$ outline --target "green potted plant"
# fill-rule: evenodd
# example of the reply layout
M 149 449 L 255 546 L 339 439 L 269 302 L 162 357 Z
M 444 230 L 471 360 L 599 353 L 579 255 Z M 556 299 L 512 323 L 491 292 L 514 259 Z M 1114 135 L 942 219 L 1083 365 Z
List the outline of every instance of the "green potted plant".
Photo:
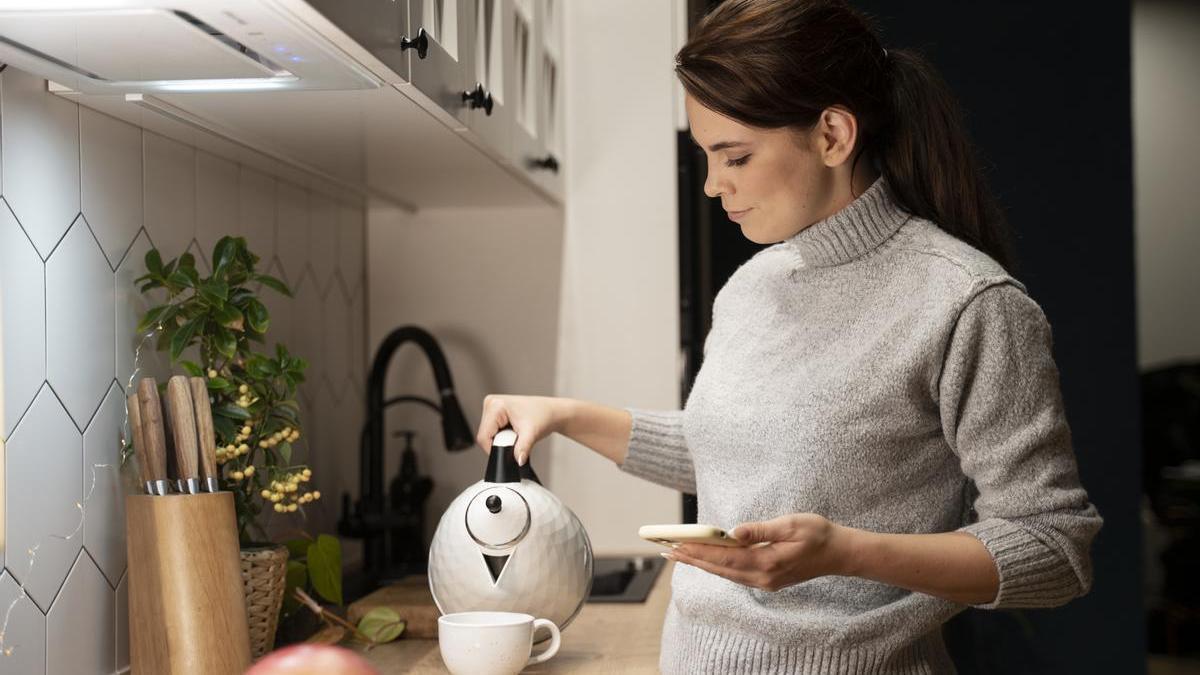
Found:
M 143 294 L 165 292 L 165 301 L 149 309 L 139 323 L 138 332 L 157 331 L 156 348 L 169 353 L 171 364 L 180 366 L 190 374 L 207 378 L 223 489 L 233 493 L 241 551 L 252 650 L 256 658 L 272 648 L 286 585 L 311 588 L 324 600 L 341 605 L 341 552 L 337 539 L 325 534 L 309 540 L 305 555 L 289 563 L 288 545 L 269 543 L 262 519 L 267 513 L 294 514 L 322 495 L 311 487 L 312 472 L 307 466 L 292 462 L 293 445 L 302 435 L 296 393 L 308 363 L 277 343 L 272 355 L 258 352 L 270 327 L 270 317 L 255 288 L 292 295 L 285 282 L 255 269 L 260 257 L 249 251 L 243 237 L 224 237 L 217 243 L 212 253 L 212 274 L 202 277 L 190 252 L 164 263 L 156 248 L 145 255 L 146 274 L 137 279 Z M 195 360 L 183 358 L 194 346 Z M 298 551 L 298 541 L 290 544 Z

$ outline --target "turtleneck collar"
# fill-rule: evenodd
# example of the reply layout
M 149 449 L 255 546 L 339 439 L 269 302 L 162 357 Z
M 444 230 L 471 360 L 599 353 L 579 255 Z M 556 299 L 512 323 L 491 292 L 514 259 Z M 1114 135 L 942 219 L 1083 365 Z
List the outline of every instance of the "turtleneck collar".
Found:
M 885 178 L 881 175 L 868 189 L 841 210 L 807 227 L 783 242 L 788 249 L 798 255 L 804 267 L 828 267 L 850 262 L 871 252 L 892 236 L 910 217 L 895 200 Z

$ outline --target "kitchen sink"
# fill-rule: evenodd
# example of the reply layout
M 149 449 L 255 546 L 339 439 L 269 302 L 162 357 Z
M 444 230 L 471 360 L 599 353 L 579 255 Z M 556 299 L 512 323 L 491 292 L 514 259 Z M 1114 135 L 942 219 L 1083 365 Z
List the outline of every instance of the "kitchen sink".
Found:
M 592 588 L 587 602 L 636 603 L 645 601 L 665 563 L 662 556 L 649 556 L 598 557 L 594 559 Z

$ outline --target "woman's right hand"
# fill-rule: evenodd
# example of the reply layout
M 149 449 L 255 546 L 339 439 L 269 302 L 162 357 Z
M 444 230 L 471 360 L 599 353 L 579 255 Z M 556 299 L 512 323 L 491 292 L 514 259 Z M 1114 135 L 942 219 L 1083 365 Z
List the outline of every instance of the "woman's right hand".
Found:
M 493 438 L 503 428 L 510 425 L 517 435 L 517 441 L 514 451 L 518 464 L 523 465 L 527 462 L 532 446 L 543 438 L 559 430 L 564 416 L 564 399 L 551 397 L 505 395 L 487 395 L 484 400 L 480 424 L 476 439 L 477 444 L 486 452 L 490 453 Z

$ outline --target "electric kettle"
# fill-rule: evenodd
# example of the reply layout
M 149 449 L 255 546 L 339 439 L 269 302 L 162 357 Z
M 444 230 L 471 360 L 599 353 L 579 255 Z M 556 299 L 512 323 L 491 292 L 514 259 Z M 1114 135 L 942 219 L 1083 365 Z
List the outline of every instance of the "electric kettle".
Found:
M 435 532 L 429 553 L 428 578 L 433 598 L 442 614 L 470 611 L 498 611 L 519 612 L 552 620 L 561 630 L 567 626 L 582 607 L 590 591 L 593 574 L 593 553 L 588 535 L 576 515 L 538 481 L 529 464 L 518 468 L 514 452 L 517 434 L 509 427 L 494 436 L 484 479 L 466 489 L 446 509 Z

